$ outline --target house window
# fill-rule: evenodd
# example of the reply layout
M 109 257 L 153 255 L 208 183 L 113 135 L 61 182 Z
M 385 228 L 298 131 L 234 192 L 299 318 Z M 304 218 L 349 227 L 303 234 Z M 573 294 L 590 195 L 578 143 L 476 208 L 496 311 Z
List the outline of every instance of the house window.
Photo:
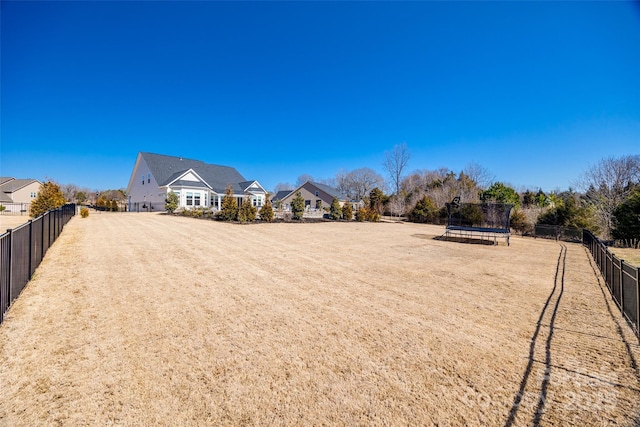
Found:
M 310 207 L 311 205 L 311 200 L 305 200 L 305 207 Z
M 201 197 L 200 193 L 195 193 L 194 202 L 195 200 L 195 206 L 200 206 L 200 195 Z
M 148 181 L 146 182 L 150 183 L 150 172 L 147 176 Z
M 143 186 L 145 182 L 145 178 L 143 173 L 142 178 L 142 184 Z
M 187 192 L 186 195 L 186 205 L 188 206 L 192 206 L 193 204 L 193 193 Z
M 319 191 L 315 191 L 315 196 L 318 197 L 319 197 Z

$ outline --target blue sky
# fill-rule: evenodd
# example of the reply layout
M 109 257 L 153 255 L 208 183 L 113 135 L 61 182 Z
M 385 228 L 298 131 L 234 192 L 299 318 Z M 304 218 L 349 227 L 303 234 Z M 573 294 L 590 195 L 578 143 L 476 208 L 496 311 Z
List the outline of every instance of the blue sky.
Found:
M 1 1 L 1 117 L 0 175 L 51 180 L 97 189 L 126 188 L 138 151 L 180 156 L 236 167 L 247 179 L 257 179 L 269 190 L 280 182 L 294 182 L 301 173 L 328 179 L 340 171 L 368 167 L 383 173 L 384 153 L 403 141 L 412 153 L 409 170 L 446 167 L 458 172 L 472 161 L 488 169 L 499 180 L 520 188 L 568 189 L 588 166 L 605 157 L 640 153 L 640 5 L 632 2 L 306 2 L 23 2 Z

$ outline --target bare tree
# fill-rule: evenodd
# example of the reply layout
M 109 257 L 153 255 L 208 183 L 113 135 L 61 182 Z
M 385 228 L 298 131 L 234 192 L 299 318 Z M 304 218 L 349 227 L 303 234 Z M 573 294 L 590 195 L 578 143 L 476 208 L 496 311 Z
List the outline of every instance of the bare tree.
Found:
M 280 182 L 275 186 L 274 190 L 274 194 L 276 194 L 281 191 L 291 191 L 293 190 L 297 187 L 289 183 Z
M 401 143 L 403 144 L 395 145 L 391 151 L 385 153 L 385 158 L 383 165 L 389 176 L 392 184 L 395 189 L 395 194 L 399 194 L 402 180 L 402 176 L 407 166 L 411 156 L 411 154 L 408 149 L 406 143 Z
M 614 210 L 630 195 L 636 185 L 640 185 L 640 155 L 628 155 L 618 158 L 610 157 L 601 160 L 596 164 L 589 167 L 581 178 L 578 184 L 585 192 L 587 199 L 594 207 L 600 224 L 608 237 L 612 229 L 612 219 Z
M 390 202 L 389 206 L 391 213 L 399 217 L 405 215 L 407 206 L 406 195 L 402 193 L 391 196 Z
M 78 191 L 78 187 L 74 184 L 65 184 L 61 186 L 62 193 L 64 197 L 67 202 L 74 202 L 75 200 L 75 196 Z
M 309 181 L 314 181 L 314 177 L 308 174 L 302 174 L 298 176 L 296 183 L 296 187 L 298 187 Z
M 361 200 L 371 192 L 375 187 L 384 188 L 384 179 L 377 173 L 371 169 L 365 167 L 348 172 L 342 171 L 337 174 L 336 181 L 337 189 L 351 199 L 357 201 Z
M 462 171 L 472 180 L 473 180 L 480 189 L 487 189 L 495 180 L 495 176 L 486 168 L 474 162 L 470 162 Z

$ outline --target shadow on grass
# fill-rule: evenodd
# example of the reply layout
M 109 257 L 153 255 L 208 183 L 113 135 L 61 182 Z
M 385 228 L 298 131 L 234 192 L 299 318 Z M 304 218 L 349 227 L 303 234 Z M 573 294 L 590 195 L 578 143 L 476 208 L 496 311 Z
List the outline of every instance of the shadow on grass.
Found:
M 504 427 L 511 427 L 514 423 L 527 387 L 534 363 L 536 362 L 535 355 L 535 349 L 539 334 L 543 326 L 548 329 L 548 333 L 545 348 L 545 373 L 541 388 L 532 423 L 535 426 L 539 426 L 546 401 L 548 389 L 551 378 L 551 345 L 553 337 L 555 321 L 562 296 L 564 292 L 564 281 L 566 262 L 566 255 L 567 249 L 565 245 L 561 243 L 561 248 L 557 263 L 555 276 L 554 285 L 542 309 L 530 342 L 528 362 L 520 384 L 519 390 L 516 394 L 506 422 Z M 556 294 L 553 311 L 548 326 L 544 325 L 542 321 Z M 559 289 L 559 293 L 555 292 Z
M 442 235 L 443 236 L 437 236 L 433 237 L 433 240 L 445 241 L 468 244 L 487 245 L 492 246 L 497 245 L 497 242 L 491 240 L 471 238 L 446 236 Z

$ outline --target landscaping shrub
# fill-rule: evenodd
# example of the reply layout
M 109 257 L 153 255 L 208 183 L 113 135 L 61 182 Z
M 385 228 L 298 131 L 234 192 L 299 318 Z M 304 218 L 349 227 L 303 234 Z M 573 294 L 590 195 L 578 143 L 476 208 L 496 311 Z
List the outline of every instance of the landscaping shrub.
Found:
M 241 206 L 238 211 L 237 217 L 238 221 L 243 222 L 251 222 L 255 221 L 257 213 L 257 209 L 253 206 L 252 202 L 249 198 L 245 198 Z
M 334 197 L 331 204 L 329 213 L 329 217 L 334 220 L 336 220 L 340 219 L 342 215 L 342 211 L 338 200 L 337 197 Z
M 231 186 L 228 186 L 225 192 L 225 196 L 223 197 L 221 209 L 220 213 L 215 216 L 219 219 L 226 221 L 235 221 L 238 216 L 238 211 L 239 209 L 237 203 L 233 194 L 233 190 Z
M 166 200 L 165 201 L 165 210 L 166 210 L 170 213 L 174 213 L 174 211 L 178 208 L 179 204 L 179 199 L 177 194 L 172 191 L 170 191 L 167 196 Z
M 260 216 L 260 219 L 267 222 L 272 222 L 274 219 L 274 211 L 271 202 L 267 196 L 266 200 L 265 205 L 263 205 L 259 212 Z
M 355 217 L 356 221 L 361 222 L 362 222 L 366 221 L 369 215 L 368 209 L 366 207 L 362 207 L 356 211 Z
M 301 194 L 301 192 L 297 192 L 291 203 L 291 207 L 292 217 L 295 220 L 301 220 L 303 217 L 305 206 L 304 204 L 305 202 Z
M 82 207 L 80 211 L 80 214 L 82 218 L 87 218 L 89 215 L 89 209 L 85 207 Z
M 342 218 L 350 222 L 353 218 L 353 209 L 351 203 L 347 201 L 342 207 Z

